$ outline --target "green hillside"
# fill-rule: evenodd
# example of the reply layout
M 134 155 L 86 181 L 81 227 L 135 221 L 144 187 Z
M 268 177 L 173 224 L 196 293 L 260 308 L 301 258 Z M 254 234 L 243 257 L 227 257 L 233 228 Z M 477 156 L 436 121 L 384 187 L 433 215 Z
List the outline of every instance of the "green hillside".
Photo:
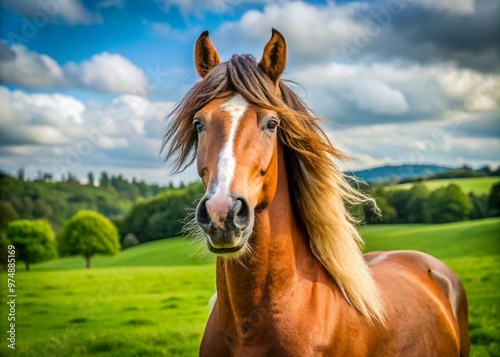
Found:
M 500 241 L 496 234 L 500 231 L 500 219 L 488 219 L 437 225 L 386 225 L 364 226 L 360 229 L 366 241 L 365 251 L 401 249 L 414 249 L 426 252 L 442 259 L 466 256 L 500 255 Z M 207 264 L 214 261 L 214 257 L 206 252 L 202 242 L 192 242 L 180 237 L 176 237 L 142 244 L 138 246 L 122 251 L 117 257 L 101 256 L 95 256 L 92 260 L 92 267 L 96 268 L 111 267 L 167 266 L 181 266 Z M 39 270 L 68 269 L 78 269 L 84 267 L 84 257 L 74 256 L 33 265 L 32 269 Z
M 171 266 L 192 266 L 209 263 L 215 261 L 215 258 L 207 253 L 200 242 L 190 242 L 185 238 L 178 237 L 145 243 L 123 251 L 117 256 L 102 256 L 98 255 L 92 258 L 92 268 L 122 267 Z M 32 269 L 39 270 L 70 269 L 77 269 L 84 268 L 84 258 L 80 256 L 73 256 L 34 265 Z
M 367 226 L 361 227 L 361 231 L 366 241 L 366 251 L 383 250 L 412 249 L 423 251 L 442 259 L 448 259 L 458 257 L 476 257 L 490 255 L 500 255 L 500 219 L 496 218 L 479 220 L 435 225 L 420 224 L 410 225 L 389 225 Z
M 426 180 L 421 182 L 431 191 L 432 191 L 438 188 L 447 186 L 452 183 L 457 184 L 465 193 L 472 192 L 476 194 L 488 194 L 492 186 L 496 183 L 500 182 L 500 177 L 477 177 L 475 178 L 468 178 L 446 179 Z M 392 186 L 393 189 L 408 189 L 412 187 L 414 183 L 408 183 Z
M 5 344 L 0 345 L 0 355 L 11 356 L 121 356 L 196 356 L 209 311 L 208 303 L 215 290 L 215 269 L 212 258 L 200 260 L 197 246 L 179 237 L 144 244 L 127 250 L 116 257 L 98 257 L 90 270 L 84 269 L 83 258 L 75 257 L 34 265 L 32 271 L 27 272 L 20 266 L 16 275 L 17 307 L 17 347 L 14 355 L 8 351 Z M 500 341 L 500 290 L 500 256 L 499 243 L 500 219 L 483 220 L 439 225 L 386 225 L 362 227 L 368 250 L 405 249 L 420 249 L 441 258 L 455 270 L 464 284 L 468 294 L 472 349 L 471 357 L 498 356 Z M 1 319 L 0 329 L 7 331 L 7 319 Z

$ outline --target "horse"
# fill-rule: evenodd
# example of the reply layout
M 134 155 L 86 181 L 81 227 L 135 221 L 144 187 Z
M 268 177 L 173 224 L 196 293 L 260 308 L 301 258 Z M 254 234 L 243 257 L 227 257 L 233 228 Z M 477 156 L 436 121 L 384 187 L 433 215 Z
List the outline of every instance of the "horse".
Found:
M 338 162 L 346 159 L 346 155 L 333 146 L 321 126 L 323 120 L 315 116 L 281 77 L 286 65 L 287 53 L 285 37 L 274 29 L 259 61 L 250 55 L 235 55 L 223 63 L 206 30 L 197 39 L 194 52 L 195 67 L 201 78 L 170 113 L 170 121 L 162 147 L 177 173 L 194 162 L 205 189 L 195 211 L 196 225 L 208 250 L 216 255 L 216 298 L 200 345 L 199 356 L 350 356 L 405 356 L 469 356 L 468 308 L 466 294 L 461 282 L 451 269 L 434 257 L 417 251 L 395 251 L 362 253 L 362 239 L 355 226 L 357 221 L 345 206 L 374 201 L 352 185 L 338 168 Z

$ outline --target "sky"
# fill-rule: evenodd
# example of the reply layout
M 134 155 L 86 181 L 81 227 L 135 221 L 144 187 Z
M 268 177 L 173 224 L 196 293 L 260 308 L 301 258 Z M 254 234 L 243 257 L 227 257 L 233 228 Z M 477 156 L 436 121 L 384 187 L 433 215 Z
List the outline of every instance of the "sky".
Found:
M 167 126 L 167 115 L 174 105 L 198 80 L 193 61 L 193 47 L 198 36 L 207 29 L 224 62 L 234 53 L 250 53 L 259 59 L 273 27 L 285 35 L 288 49 L 288 63 L 283 78 L 298 82 L 292 87 L 317 115 L 336 124 L 325 124 L 324 128 L 334 145 L 356 158 L 342 165 L 344 169 L 354 170 L 390 164 L 435 164 L 456 167 L 466 164 L 475 167 L 500 165 L 500 2 L 495 0 L 422 0 L 358 1 L 202 0 L 36 0 L 3 0 L 0 5 L 0 170 L 13 174 L 23 167 L 28 177 L 35 177 L 39 171 L 51 173 L 57 179 L 70 172 L 83 180 L 91 170 L 97 178 L 102 171 L 152 183 L 189 182 L 197 178 L 194 167 L 174 176 L 160 154 L 161 141 Z

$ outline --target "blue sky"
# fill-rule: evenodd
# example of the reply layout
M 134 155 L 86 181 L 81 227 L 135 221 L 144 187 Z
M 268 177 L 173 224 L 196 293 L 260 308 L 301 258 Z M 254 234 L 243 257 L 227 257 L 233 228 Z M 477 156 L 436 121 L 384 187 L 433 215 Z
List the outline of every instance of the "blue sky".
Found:
M 301 83 L 295 89 L 317 114 L 339 124 L 324 126 L 334 144 L 358 158 L 343 167 L 354 169 L 401 163 L 434 163 L 450 166 L 500 164 L 500 64 L 500 27 L 497 16 L 500 4 L 494 0 L 309 1 L 251 0 L 151 0 L 147 1 L 111 0 L 88 1 L 80 0 L 6 0 L 1 3 L 0 78 L 0 169 L 14 174 L 22 166 L 31 177 L 40 170 L 53 173 L 58 178 L 69 171 L 83 179 L 90 170 L 97 176 L 102 171 L 161 183 L 196 179 L 194 168 L 172 178 L 159 153 L 166 114 L 198 78 L 193 66 L 193 45 L 200 33 L 207 29 L 223 60 L 235 53 L 252 53 L 258 60 L 274 26 L 284 34 L 288 42 L 289 60 L 284 77 Z

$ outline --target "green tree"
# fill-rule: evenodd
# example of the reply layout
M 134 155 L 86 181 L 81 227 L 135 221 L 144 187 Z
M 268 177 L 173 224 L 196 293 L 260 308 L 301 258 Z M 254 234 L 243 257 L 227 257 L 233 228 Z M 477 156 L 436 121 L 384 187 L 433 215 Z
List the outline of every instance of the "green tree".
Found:
M 1 264 L 3 270 L 7 270 L 8 264 L 8 247 L 11 243 L 7 238 L 4 232 L 0 232 L 0 266 Z
M 100 184 L 99 186 L 103 188 L 108 188 L 109 184 L 109 177 L 107 173 L 103 171 L 101 174 L 100 180 Z
M 428 202 L 430 218 L 432 223 L 446 223 L 467 220 L 472 212 L 473 207 L 466 194 L 462 192 L 459 186 L 455 184 L 451 184 L 447 186 L 437 189 L 430 194 Z
M 53 259 L 57 257 L 57 253 L 55 236 L 49 223 L 43 220 L 29 221 L 31 220 L 18 220 L 10 223 L 5 232 L 7 239 L 16 247 L 16 259 L 19 261 L 24 261 L 26 266 L 26 270 L 29 270 L 30 264 L 47 260 Z
M 10 222 L 19 219 L 19 215 L 10 202 L 6 201 L 0 201 L 0 232 L 4 231 L 7 227 Z
M 500 182 L 492 186 L 490 190 L 488 201 L 488 205 L 492 215 L 495 216 L 500 216 Z
M 421 184 L 414 184 L 409 191 L 409 195 L 408 199 L 406 203 L 407 221 L 409 223 L 428 223 L 430 219 L 428 207 L 428 201 L 430 193 L 426 186 Z
M 377 205 L 381 212 L 381 215 L 377 214 L 377 213 L 371 203 L 366 203 L 362 205 L 362 207 L 365 223 L 370 224 L 391 223 L 396 219 L 397 215 L 396 211 L 388 202 L 388 192 L 385 188 L 381 187 L 374 190 L 370 190 L 369 194 L 376 199 Z
M 44 219 L 48 219 L 52 217 L 53 212 L 52 208 L 44 199 L 40 198 L 34 202 L 33 211 L 33 215 L 35 218 Z
M 401 189 L 396 189 L 391 191 L 387 192 L 387 199 L 388 205 L 392 207 L 396 212 L 396 216 L 393 221 L 395 223 L 408 223 L 408 215 L 409 215 L 407 202 L 409 201 L 410 195 L 409 190 Z
M 25 175 L 25 173 L 24 168 L 20 168 L 18 171 L 18 178 L 20 181 L 24 181 Z
M 123 225 L 120 227 L 122 235 L 129 233 L 134 234 L 140 242 L 144 242 L 171 237 L 171 236 L 180 234 L 182 230 L 182 221 L 186 215 L 186 207 L 193 206 L 195 201 L 201 197 L 203 193 L 203 185 L 199 182 L 190 185 L 184 189 L 169 190 L 150 199 L 136 202 L 127 216 L 123 221 Z
M 87 185 L 91 187 L 94 187 L 94 176 L 93 172 L 89 172 L 88 175 L 88 181 Z
M 85 259 L 87 268 L 90 268 L 90 262 L 92 257 L 97 254 L 108 255 L 114 255 L 118 254 L 120 249 L 118 229 L 104 216 L 96 212 L 88 210 L 82 210 L 65 222 L 60 238 L 60 241 L 63 246 L 61 249 L 71 255 L 81 254 Z
M 470 217 L 472 219 L 479 219 L 486 218 L 490 216 L 490 210 L 488 206 L 488 195 L 484 194 L 476 194 L 471 191 L 468 195 L 469 199 L 473 206 L 473 208 Z

